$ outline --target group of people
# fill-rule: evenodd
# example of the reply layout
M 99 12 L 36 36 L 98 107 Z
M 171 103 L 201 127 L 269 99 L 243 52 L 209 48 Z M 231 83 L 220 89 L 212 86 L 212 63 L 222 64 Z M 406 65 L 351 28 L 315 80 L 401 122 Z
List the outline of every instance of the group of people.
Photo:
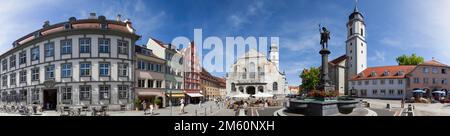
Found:
M 144 113 L 144 115 L 151 114 L 149 115 L 153 115 L 154 114 L 153 110 L 154 112 L 154 104 L 150 104 L 148 105 L 146 101 L 147 100 L 143 100 L 141 104 L 142 104 L 143 109 Z M 148 114 L 147 111 L 149 110 L 150 110 Z

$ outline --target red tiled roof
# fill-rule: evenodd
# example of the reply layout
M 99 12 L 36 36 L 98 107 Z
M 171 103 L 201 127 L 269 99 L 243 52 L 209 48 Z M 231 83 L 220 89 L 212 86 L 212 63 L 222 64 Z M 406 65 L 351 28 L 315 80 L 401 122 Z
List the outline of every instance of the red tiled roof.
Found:
M 345 54 L 329 62 L 330 63 L 334 65 L 335 65 L 347 59 L 347 57 Z
M 438 61 L 433 59 L 434 60 L 427 61 L 421 64 L 418 65 L 429 66 L 441 66 L 445 67 L 449 66 Z
M 165 47 L 163 42 L 152 37 L 149 38 L 151 39 L 157 43 L 159 45 L 164 48 L 168 48 L 166 47 Z
M 371 67 L 366 69 L 357 75 L 351 78 L 353 79 L 350 80 L 358 80 L 377 79 L 386 79 L 401 78 L 405 78 L 405 75 L 411 72 L 416 66 L 412 65 L 403 65 L 399 66 L 389 66 L 375 67 Z M 385 70 L 386 71 L 388 71 L 389 75 L 384 75 Z M 399 74 L 399 70 L 403 72 L 403 74 Z M 373 75 L 372 76 L 372 72 L 374 72 L 377 74 Z

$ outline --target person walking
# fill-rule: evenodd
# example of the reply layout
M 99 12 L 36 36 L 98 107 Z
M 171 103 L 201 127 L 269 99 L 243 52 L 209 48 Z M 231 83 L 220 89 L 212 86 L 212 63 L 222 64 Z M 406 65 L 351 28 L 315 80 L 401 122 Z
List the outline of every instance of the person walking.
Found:
M 147 108 L 146 110 L 147 106 L 146 100 L 143 100 L 141 104 L 144 112 L 144 115 L 148 114 L 146 112 Z
M 153 115 L 154 105 L 155 104 L 150 104 L 150 115 L 152 116 Z
M 184 99 L 182 99 L 184 98 L 180 99 L 180 114 L 181 114 L 185 113 L 184 108 Z

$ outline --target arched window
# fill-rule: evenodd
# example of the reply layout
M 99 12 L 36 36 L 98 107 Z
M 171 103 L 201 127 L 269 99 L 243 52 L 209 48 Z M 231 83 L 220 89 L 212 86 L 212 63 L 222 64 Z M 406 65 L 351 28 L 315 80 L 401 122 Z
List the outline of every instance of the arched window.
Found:
M 364 31 L 365 30 L 361 29 L 361 35 L 364 36 Z
M 279 83 L 275 82 L 273 84 L 273 91 L 277 91 L 278 89 L 278 84 Z
M 249 70 L 250 72 L 250 78 L 254 79 L 255 77 L 255 72 L 256 74 L 255 70 L 256 72 L 256 67 L 254 62 L 252 62 L 251 61 Z
M 236 92 L 236 90 L 235 83 L 231 83 L 231 88 L 232 92 Z
M 245 79 L 246 79 L 247 75 L 247 69 L 245 68 L 243 69 L 242 78 Z

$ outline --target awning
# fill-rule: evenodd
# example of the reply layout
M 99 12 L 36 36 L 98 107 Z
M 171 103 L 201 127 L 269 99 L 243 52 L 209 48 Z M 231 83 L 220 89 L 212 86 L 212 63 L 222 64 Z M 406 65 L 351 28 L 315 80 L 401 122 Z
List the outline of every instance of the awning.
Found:
M 415 93 L 426 93 L 426 91 L 422 90 L 415 90 L 411 92 Z
M 274 95 L 273 94 L 263 93 L 258 93 L 252 96 L 257 97 L 262 98 L 260 97 L 264 98 L 273 97 Z
M 160 92 L 156 92 L 146 91 L 138 91 L 137 94 L 139 96 L 162 96 L 164 95 Z
M 172 97 L 185 97 L 185 94 L 181 93 L 172 93 Z M 166 94 L 167 97 L 171 97 L 170 96 L 169 92 L 168 94 Z
M 234 95 L 233 98 L 247 98 L 251 95 L 245 94 L 237 94 L 239 95 Z
M 434 91 L 433 93 L 445 94 L 445 92 L 443 91 Z
M 203 95 L 199 93 L 186 93 L 188 96 L 193 97 L 203 97 Z

